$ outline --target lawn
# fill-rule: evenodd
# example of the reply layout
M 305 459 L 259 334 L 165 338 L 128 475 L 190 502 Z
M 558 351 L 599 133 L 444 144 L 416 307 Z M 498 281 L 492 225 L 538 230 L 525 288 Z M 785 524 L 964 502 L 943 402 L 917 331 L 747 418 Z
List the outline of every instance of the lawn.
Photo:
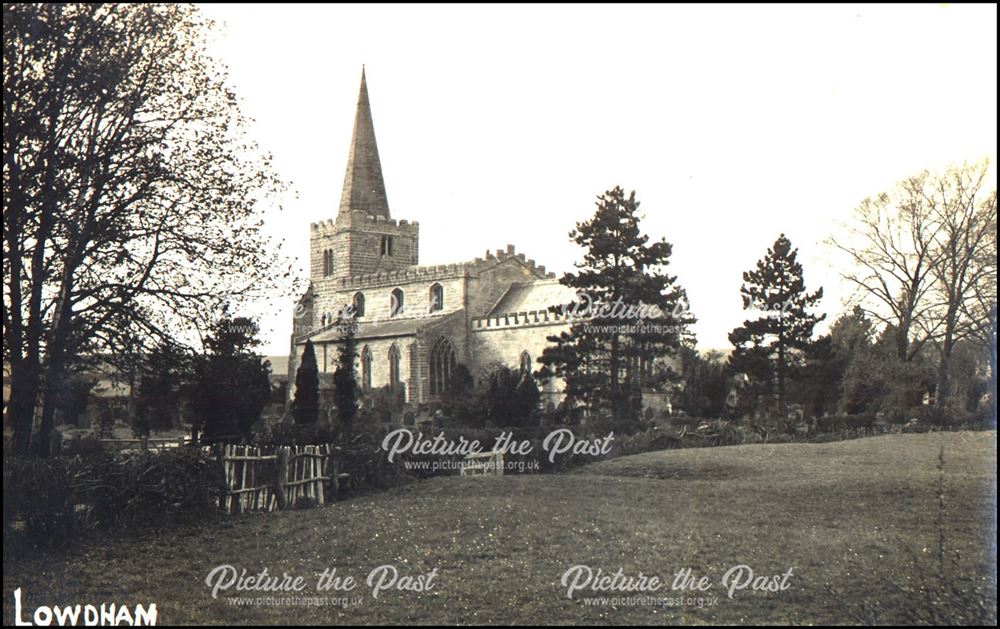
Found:
M 914 620 L 907 611 L 936 607 L 952 620 L 996 618 L 996 432 L 891 435 L 827 444 L 759 445 L 655 452 L 598 463 L 563 474 L 475 478 L 441 477 L 311 510 L 232 517 L 220 523 L 74 550 L 61 556 L 41 556 L 4 567 L 4 621 L 12 623 L 14 587 L 23 589 L 25 617 L 39 605 L 112 602 L 156 603 L 161 623 L 289 624 L 558 623 L 562 624 L 849 623 Z M 306 577 L 307 587 L 298 596 L 344 597 L 342 592 L 317 593 L 313 581 L 327 567 L 361 582 L 350 594 L 362 600 L 345 606 L 234 605 L 231 590 L 213 599 L 204 579 L 219 564 Z M 699 605 L 612 604 L 597 597 L 617 594 L 578 591 L 571 600 L 560 580 L 567 568 L 580 564 L 609 573 L 659 575 L 668 584 L 653 595 L 677 600 L 670 588 L 674 573 L 686 567 L 712 584 Z M 364 581 L 370 571 L 393 563 L 404 576 L 438 571 L 428 592 L 385 590 L 375 600 Z M 731 600 L 720 582 L 726 569 L 743 563 L 759 575 L 781 575 L 792 569 L 786 590 L 775 592 L 737 591 Z M 944 511 L 938 509 L 938 453 L 944 445 Z M 942 558 L 949 587 L 966 594 L 940 593 L 937 576 Z M 944 556 L 938 555 L 943 532 Z

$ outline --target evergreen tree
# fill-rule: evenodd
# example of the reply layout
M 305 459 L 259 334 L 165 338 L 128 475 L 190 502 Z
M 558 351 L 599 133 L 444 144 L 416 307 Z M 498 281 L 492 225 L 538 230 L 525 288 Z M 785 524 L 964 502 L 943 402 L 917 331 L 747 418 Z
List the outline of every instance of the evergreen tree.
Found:
M 318 366 L 312 341 L 307 339 L 299 365 L 296 371 L 295 392 L 292 407 L 293 416 L 296 422 L 302 424 L 315 424 L 318 418 L 319 410 L 319 383 Z
M 822 287 L 813 293 L 806 293 L 801 264 L 797 260 L 797 251 L 782 233 L 761 261 L 751 270 L 743 273 L 743 284 L 741 291 L 744 309 L 761 313 L 757 319 L 747 321 L 730 333 L 729 338 L 734 347 L 730 360 L 733 371 L 747 373 L 758 394 L 767 397 L 776 396 L 780 418 L 787 417 L 787 386 L 790 378 L 801 364 L 811 341 L 814 325 L 826 317 L 811 314 L 807 311 L 819 302 L 823 294 Z
M 483 394 L 483 413 L 487 421 L 495 426 L 505 427 L 530 425 L 540 397 L 540 393 L 532 375 L 503 365 L 498 365 L 486 376 L 486 385 Z
M 195 359 L 194 378 L 190 389 L 193 437 L 201 430 L 203 439 L 210 440 L 221 438 L 248 437 L 252 424 L 258 420 L 270 394 L 270 363 L 253 351 L 261 344 L 258 338 L 259 328 L 255 322 L 245 317 L 232 318 L 225 315 L 213 325 L 204 343 L 206 352 Z
M 686 310 L 687 302 L 685 291 L 676 282 L 676 277 L 665 273 L 673 247 L 663 239 L 653 242 L 639 230 L 640 217 L 634 191 L 627 196 L 619 186 L 598 196 L 596 212 L 590 220 L 577 224 L 569 238 L 585 249 L 583 262 L 575 264 L 579 272 L 565 274 L 559 282 L 577 290 L 580 300 L 569 312 L 575 316 L 570 331 L 547 338 L 553 345 L 545 349 L 539 361 L 544 367 L 536 374 L 544 381 L 556 376 L 565 379 L 567 398 L 595 412 L 609 411 L 615 421 L 636 420 L 641 409 L 641 389 L 661 387 L 676 376 L 664 363 L 663 358 L 675 355 L 682 345 L 693 342 L 687 327 L 695 321 Z
M 358 355 L 356 337 L 356 322 L 352 316 L 342 316 L 339 321 L 339 326 L 343 333 L 338 353 L 338 364 L 333 377 L 334 385 L 334 403 L 342 426 L 349 430 L 358 414 L 359 387 L 357 381 L 355 363 Z
M 444 414 L 456 425 L 469 426 L 480 426 L 484 423 L 485 415 L 482 396 L 476 389 L 474 380 L 469 370 L 464 364 L 458 363 L 453 369 L 446 389 L 442 398 Z

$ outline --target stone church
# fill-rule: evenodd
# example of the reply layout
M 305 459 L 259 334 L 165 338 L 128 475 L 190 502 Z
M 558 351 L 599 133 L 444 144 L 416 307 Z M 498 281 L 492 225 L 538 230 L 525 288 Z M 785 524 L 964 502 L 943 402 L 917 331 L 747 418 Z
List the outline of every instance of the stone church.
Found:
M 321 390 L 329 387 L 337 362 L 337 347 L 342 335 L 337 316 L 348 307 L 356 317 L 359 383 L 366 392 L 383 386 L 398 392 L 411 409 L 428 408 L 447 387 L 455 366 L 463 363 L 476 378 L 497 364 L 533 371 L 540 367 L 536 362 L 547 343 L 546 337 L 569 328 L 564 318 L 548 311 L 549 306 L 572 301 L 574 294 L 543 267 L 508 245 L 474 260 L 434 266 L 419 265 L 419 223 L 392 217 L 386 193 L 363 69 L 354 127 L 337 218 L 310 225 L 310 284 L 296 308 L 289 364 L 290 396 L 293 392 L 297 365 L 307 339 L 313 341 L 320 372 Z M 552 383 L 543 390 L 543 404 L 560 401 L 559 384 Z

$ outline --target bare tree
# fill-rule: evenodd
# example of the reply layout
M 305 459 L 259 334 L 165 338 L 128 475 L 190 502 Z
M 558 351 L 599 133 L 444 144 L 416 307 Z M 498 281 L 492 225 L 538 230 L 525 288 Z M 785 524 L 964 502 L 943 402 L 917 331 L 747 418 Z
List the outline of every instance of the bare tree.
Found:
M 832 238 L 831 243 L 849 256 L 852 268 L 842 275 L 856 290 L 857 299 L 865 314 L 895 331 L 896 354 L 901 361 L 909 362 L 929 339 L 926 331 L 934 326 L 922 325 L 932 307 L 927 297 L 933 286 L 932 270 L 936 261 L 935 242 L 938 227 L 932 219 L 930 209 L 926 206 L 924 190 L 930 175 L 926 172 L 898 183 L 893 190 L 863 200 L 854 211 L 848 233 L 842 239 Z
M 948 403 L 951 358 L 956 342 L 975 333 L 988 343 L 990 308 L 987 297 L 992 289 L 995 313 L 996 257 L 996 190 L 987 190 L 989 162 L 952 167 L 941 173 L 924 172 L 899 183 L 892 191 L 865 200 L 856 208 L 850 233 L 844 239 L 832 239 L 832 243 L 850 256 L 853 269 L 843 276 L 858 289 L 856 295 L 865 312 L 894 331 L 897 357 L 908 363 L 929 343 L 938 350 L 937 404 Z
M 947 404 L 951 394 L 949 385 L 951 361 L 956 342 L 975 334 L 986 335 L 992 316 L 995 336 L 996 264 L 996 239 L 997 217 L 996 190 L 986 191 L 984 185 L 990 167 L 987 161 L 951 168 L 933 179 L 933 185 L 928 187 L 926 202 L 939 226 L 937 242 L 937 261 L 934 267 L 937 329 L 935 344 L 940 354 L 937 389 L 938 405 Z M 994 304 L 991 312 L 988 303 L 990 289 Z
M 4 11 L 4 169 L 5 357 L 11 365 L 11 394 L 8 410 L 14 426 L 16 451 L 26 451 L 40 407 L 40 427 L 34 439 L 44 454 L 53 422 L 53 396 L 70 367 L 84 353 L 141 350 L 214 317 L 221 305 L 276 288 L 275 258 L 260 230 L 259 203 L 283 188 L 265 156 L 244 136 L 245 123 L 222 67 L 205 52 L 204 33 L 212 26 L 194 7 L 178 5 L 5 4 Z

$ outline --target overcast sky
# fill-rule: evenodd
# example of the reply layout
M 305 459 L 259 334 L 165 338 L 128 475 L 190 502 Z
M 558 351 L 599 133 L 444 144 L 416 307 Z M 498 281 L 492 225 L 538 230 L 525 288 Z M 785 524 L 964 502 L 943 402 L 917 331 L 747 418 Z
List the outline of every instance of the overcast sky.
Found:
M 581 252 L 566 236 L 575 223 L 592 215 L 595 195 L 616 185 L 638 192 L 646 234 L 674 243 L 672 270 L 689 292 L 701 348 L 728 348 L 727 333 L 744 320 L 739 293 L 742 271 L 752 267 L 782 231 L 799 247 L 808 288 L 825 287 L 824 311 L 836 316 L 846 295 L 823 241 L 862 199 L 924 169 L 997 156 L 997 18 L 995 5 L 843 6 L 425 6 L 205 5 L 204 11 L 220 22 L 214 48 L 228 66 L 246 113 L 256 120 L 252 132 L 298 195 L 280 212 L 268 212 L 267 223 L 307 278 L 309 222 L 336 217 L 363 63 L 366 67 L 372 110 L 392 217 L 421 223 L 420 264 L 464 261 L 509 244 L 557 273 L 571 269 Z M 271 304 L 262 321 L 268 354 L 287 354 L 292 302 Z

